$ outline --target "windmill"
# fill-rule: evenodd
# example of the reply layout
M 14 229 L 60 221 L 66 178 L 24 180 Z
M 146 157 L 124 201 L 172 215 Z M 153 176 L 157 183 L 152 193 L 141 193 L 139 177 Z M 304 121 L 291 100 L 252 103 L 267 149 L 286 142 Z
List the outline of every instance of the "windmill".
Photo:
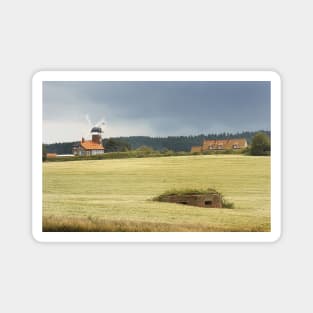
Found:
M 89 132 L 87 133 L 91 133 L 92 137 L 92 141 L 99 144 L 102 144 L 102 139 L 103 129 L 106 124 L 105 119 L 103 118 L 96 123 L 93 124 L 90 119 L 88 115 L 86 115 L 86 119 L 88 123 Z

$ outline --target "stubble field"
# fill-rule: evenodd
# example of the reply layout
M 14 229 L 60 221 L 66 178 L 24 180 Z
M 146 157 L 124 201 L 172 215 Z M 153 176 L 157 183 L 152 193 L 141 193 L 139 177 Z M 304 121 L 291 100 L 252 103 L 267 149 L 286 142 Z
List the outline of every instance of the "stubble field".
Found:
M 270 231 L 270 157 L 258 157 L 238 155 L 212 155 L 202 156 L 182 156 L 157 158 L 143 158 L 85 161 L 61 162 L 47 162 L 43 164 L 43 231 L 50 231 Z M 234 203 L 235 209 L 226 209 L 203 208 L 178 204 L 165 203 L 153 201 L 152 198 L 172 188 L 179 189 L 197 189 L 214 188 L 223 194 L 227 200 Z

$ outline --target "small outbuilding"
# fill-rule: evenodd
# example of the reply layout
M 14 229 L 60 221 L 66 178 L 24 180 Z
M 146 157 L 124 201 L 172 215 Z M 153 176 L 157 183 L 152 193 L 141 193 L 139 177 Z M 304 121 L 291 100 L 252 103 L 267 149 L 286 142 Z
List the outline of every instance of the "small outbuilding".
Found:
M 55 153 L 47 153 L 46 156 L 46 158 L 51 159 L 52 158 L 56 158 L 57 156 L 57 154 Z

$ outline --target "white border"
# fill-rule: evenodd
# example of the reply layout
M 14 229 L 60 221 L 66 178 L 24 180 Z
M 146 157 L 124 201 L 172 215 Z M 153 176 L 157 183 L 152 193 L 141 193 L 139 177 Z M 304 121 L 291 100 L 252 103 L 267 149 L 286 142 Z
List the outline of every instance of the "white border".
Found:
M 32 232 L 35 239 L 40 242 L 273 242 L 279 240 L 281 233 L 281 82 L 280 77 L 275 71 L 41 71 L 34 75 L 32 81 Z M 271 87 L 271 232 L 74 232 L 42 232 L 42 131 L 42 85 L 43 81 L 271 81 Z

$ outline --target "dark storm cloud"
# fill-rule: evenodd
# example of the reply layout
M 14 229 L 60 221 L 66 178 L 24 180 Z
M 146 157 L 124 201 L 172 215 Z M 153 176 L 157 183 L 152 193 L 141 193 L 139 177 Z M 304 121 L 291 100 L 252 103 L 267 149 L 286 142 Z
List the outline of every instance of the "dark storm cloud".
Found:
M 44 120 L 66 121 L 74 120 L 88 113 L 94 122 L 104 116 L 109 124 L 118 122 L 133 128 L 145 125 L 151 130 L 152 135 L 181 135 L 213 132 L 270 129 L 270 82 L 45 82 L 43 95 L 44 109 Z

